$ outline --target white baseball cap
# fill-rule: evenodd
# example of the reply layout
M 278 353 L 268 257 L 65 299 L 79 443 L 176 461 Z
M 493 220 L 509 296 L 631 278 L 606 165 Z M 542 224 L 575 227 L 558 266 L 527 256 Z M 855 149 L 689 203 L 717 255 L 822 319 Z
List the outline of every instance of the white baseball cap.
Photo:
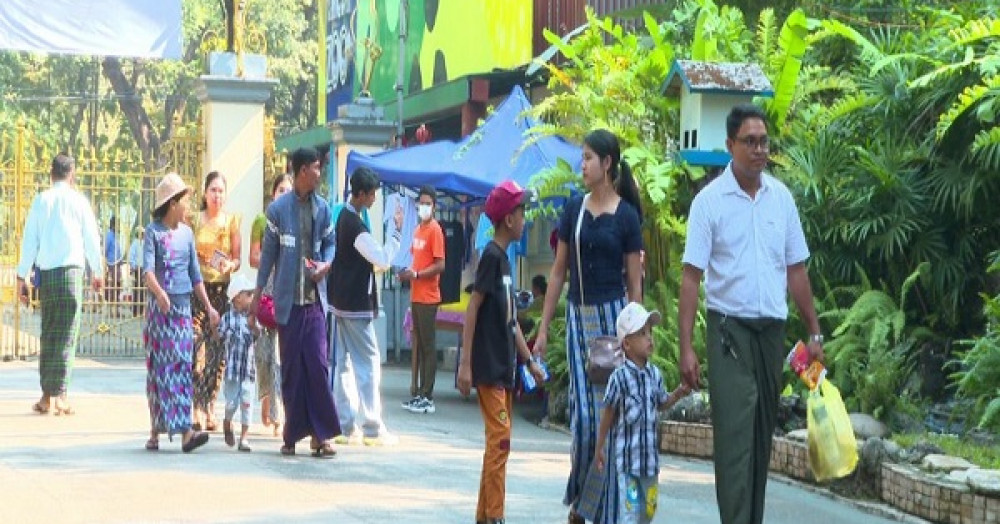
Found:
M 630 302 L 620 313 L 616 322 L 617 337 L 620 344 L 624 338 L 639 331 L 648 324 L 658 324 L 661 320 L 661 314 L 655 310 L 651 312 L 646 310 L 643 305 L 635 302 Z
M 231 300 L 241 292 L 246 291 L 253 291 L 255 288 L 255 284 L 247 274 L 240 273 L 231 277 L 231 280 L 227 289 L 227 296 Z

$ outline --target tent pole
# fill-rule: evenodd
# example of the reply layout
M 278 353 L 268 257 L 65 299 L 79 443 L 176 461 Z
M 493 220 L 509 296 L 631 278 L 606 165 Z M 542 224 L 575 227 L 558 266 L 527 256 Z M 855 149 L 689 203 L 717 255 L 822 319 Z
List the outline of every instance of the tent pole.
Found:
M 397 77 L 395 88 L 397 99 L 397 125 L 396 148 L 402 147 L 403 143 L 404 129 L 404 115 L 403 106 L 406 60 L 406 45 L 408 26 L 408 0 L 401 0 L 399 4 L 398 29 L 399 41 Z
M 408 25 L 408 0 L 401 0 L 399 4 L 398 29 L 399 39 L 398 62 L 396 86 L 397 108 L 397 128 L 395 144 L 396 149 L 403 147 L 404 128 L 403 95 L 405 79 L 406 53 L 406 44 Z M 394 289 L 393 298 L 393 342 L 395 350 L 395 356 L 397 363 L 402 362 L 401 351 L 402 342 L 401 337 L 402 316 L 401 312 L 402 306 L 400 297 L 403 286 L 390 279 L 391 284 Z

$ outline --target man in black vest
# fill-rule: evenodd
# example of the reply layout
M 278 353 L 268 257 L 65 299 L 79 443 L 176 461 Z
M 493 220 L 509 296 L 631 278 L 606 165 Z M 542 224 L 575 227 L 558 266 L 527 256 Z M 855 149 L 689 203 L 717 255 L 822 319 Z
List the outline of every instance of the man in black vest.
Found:
M 377 243 L 360 216 L 361 211 L 373 206 L 380 186 L 378 176 L 369 168 L 359 168 L 350 176 L 351 198 L 337 218 L 335 227 L 336 249 L 328 285 L 329 301 L 333 309 L 336 333 L 334 394 L 343 435 L 337 438 L 337 442 L 348 443 L 357 435 L 359 425 L 365 445 L 392 444 L 396 439 L 387 432 L 382 417 L 380 388 L 381 370 L 381 357 L 373 324 L 379 310 L 375 273 L 387 270 L 399 246 L 404 211 L 398 206 L 394 213 L 394 228 L 383 247 Z

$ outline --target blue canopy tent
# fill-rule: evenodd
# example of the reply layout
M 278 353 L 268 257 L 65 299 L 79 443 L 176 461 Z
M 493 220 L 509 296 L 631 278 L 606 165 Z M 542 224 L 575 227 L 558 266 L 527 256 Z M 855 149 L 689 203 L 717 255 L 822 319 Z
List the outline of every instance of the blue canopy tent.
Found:
M 362 166 L 375 170 L 384 184 L 416 188 L 425 184 L 432 184 L 438 191 L 483 199 L 496 184 L 508 177 L 526 187 L 532 176 L 545 169 L 556 165 L 558 158 L 574 164 L 581 159 L 581 148 L 558 137 L 545 137 L 525 146 L 529 131 L 538 122 L 523 113 L 532 107 L 520 86 L 515 86 L 510 95 L 494 111 L 477 130 L 459 142 L 441 141 L 368 155 L 353 151 L 348 154 L 346 168 L 347 174 Z

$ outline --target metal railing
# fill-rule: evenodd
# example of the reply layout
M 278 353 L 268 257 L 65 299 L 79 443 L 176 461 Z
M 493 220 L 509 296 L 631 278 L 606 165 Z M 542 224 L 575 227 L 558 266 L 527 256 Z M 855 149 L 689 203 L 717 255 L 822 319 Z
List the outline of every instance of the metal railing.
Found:
M 195 129 L 175 137 L 163 146 L 165 166 L 158 168 L 145 167 L 138 152 L 86 149 L 72 152 L 76 161 L 76 185 L 90 200 L 101 229 L 102 253 L 111 218 L 115 218 L 120 251 L 105 272 L 105 289 L 97 293 L 86 287 L 78 354 L 83 356 L 136 357 L 144 355 L 142 339 L 142 322 L 145 310 L 145 294 L 129 261 L 129 250 L 133 243 L 140 242 L 137 231 L 149 223 L 156 185 L 165 171 L 176 171 L 193 187 L 198 187 L 204 149 L 204 141 L 199 130 Z M 50 186 L 49 171 L 53 152 L 32 138 L 22 123 L 12 131 L 0 132 L 0 360 L 21 359 L 37 355 L 39 351 L 40 313 L 37 292 L 33 289 L 30 304 L 25 306 L 18 301 L 16 275 L 22 232 L 28 209 L 34 196 Z

